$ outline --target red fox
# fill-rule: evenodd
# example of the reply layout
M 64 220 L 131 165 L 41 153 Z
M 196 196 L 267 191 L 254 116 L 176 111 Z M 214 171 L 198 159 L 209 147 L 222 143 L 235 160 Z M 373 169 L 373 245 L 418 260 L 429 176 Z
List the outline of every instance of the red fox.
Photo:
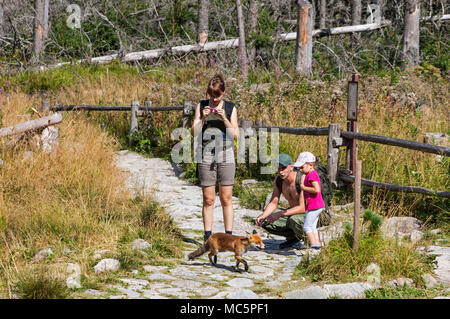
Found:
M 248 263 L 240 256 L 247 251 L 250 245 L 260 250 L 266 248 L 261 238 L 257 233 L 255 229 L 252 234 L 247 237 L 232 235 L 224 233 L 215 233 L 208 238 L 200 248 L 188 255 L 188 259 L 191 260 L 204 254 L 205 252 L 210 251 L 209 258 L 211 264 L 215 265 L 217 262 L 217 252 L 230 251 L 235 253 L 236 263 L 235 269 L 239 272 L 239 264 L 243 262 L 246 271 L 248 271 Z

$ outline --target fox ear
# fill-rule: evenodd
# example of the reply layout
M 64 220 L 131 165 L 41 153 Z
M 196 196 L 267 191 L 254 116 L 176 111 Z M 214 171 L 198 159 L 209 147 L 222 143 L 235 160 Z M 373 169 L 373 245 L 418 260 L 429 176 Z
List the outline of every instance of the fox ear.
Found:
M 257 231 L 254 229 L 252 233 L 253 234 L 257 234 Z

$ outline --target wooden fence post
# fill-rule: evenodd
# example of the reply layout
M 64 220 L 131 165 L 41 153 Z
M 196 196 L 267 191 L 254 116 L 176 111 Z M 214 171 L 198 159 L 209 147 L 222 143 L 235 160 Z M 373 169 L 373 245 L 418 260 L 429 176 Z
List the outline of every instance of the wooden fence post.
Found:
M 358 101 L 358 87 L 359 75 L 354 74 L 351 81 L 348 82 L 348 92 L 347 115 L 347 130 L 353 132 L 358 132 L 358 126 L 357 119 L 358 111 L 357 113 Z M 346 169 L 351 171 L 353 176 L 355 174 L 355 170 L 357 155 L 357 150 L 358 144 L 357 139 L 352 139 L 350 144 L 347 148 L 346 165 Z
M 151 123 L 152 111 L 149 109 L 144 109 L 145 118 L 147 122 L 147 131 L 149 131 L 151 127 Z M 145 101 L 144 103 L 144 107 L 147 108 L 151 108 L 152 106 L 152 101 Z
M 183 128 L 190 128 L 191 124 L 192 115 L 194 114 L 194 107 L 193 102 L 189 101 L 185 101 L 184 103 L 183 116 Z
M 344 140 L 340 136 L 340 124 L 330 124 L 329 127 L 328 143 L 327 150 L 328 177 L 333 186 L 337 188 L 337 177 L 339 161 L 339 146 L 341 146 Z
M 48 113 L 50 110 L 50 102 L 47 100 L 42 100 L 41 111 L 44 113 Z
M 353 250 L 356 254 L 358 252 L 359 244 L 360 223 L 361 191 L 361 179 L 362 161 L 357 159 L 356 164 L 356 171 L 354 172 L 355 176 L 354 191 L 354 212 L 353 235 Z
M 246 163 L 247 169 L 249 169 L 249 165 L 253 160 L 256 164 L 257 159 L 253 158 L 249 158 L 253 155 L 253 156 L 257 154 L 256 150 L 254 149 L 258 145 L 253 141 L 255 140 L 250 138 L 251 133 L 250 132 L 252 128 L 253 122 L 250 120 L 240 120 L 239 126 L 243 130 L 239 133 L 244 133 L 239 135 L 238 154 L 238 163 Z M 248 162 L 245 162 L 246 157 L 248 153 Z
M 131 142 L 131 138 L 134 133 L 138 132 L 138 114 L 137 114 L 139 110 L 139 101 L 132 101 L 131 106 L 131 117 L 130 130 L 129 137 L 130 135 L 130 140 Z

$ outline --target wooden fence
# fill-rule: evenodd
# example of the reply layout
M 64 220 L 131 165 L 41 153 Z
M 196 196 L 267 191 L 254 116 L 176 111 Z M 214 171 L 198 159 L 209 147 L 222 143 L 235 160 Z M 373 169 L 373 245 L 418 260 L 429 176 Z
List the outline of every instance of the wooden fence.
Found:
M 343 183 L 354 183 L 357 158 L 358 141 L 363 141 L 393 146 L 446 156 L 450 156 L 450 148 L 446 147 L 389 137 L 359 133 L 357 123 L 357 94 L 358 80 L 357 76 L 353 76 L 348 88 L 349 94 L 347 124 L 347 130 L 342 130 L 339 124 L 334 123 L 322 128 L 311 127 L 307 128 L 301 128 L 274 126 L 260 125 L 257 121 L 254 126 L 252 121 L 240 120 L 240 127 L 247 129 L 274 131 L 287 134 L 317 136 L 328 136 L 327 143 L 327 155 L 328 175 L 334 187 L 338 187 Z M 133 101 L 130 106 L 104 106 L 82 105 L 60 105 L 49 107 L 48 102 L 43 103 L 43 109 L 49 109 L 53 111 L 71 111 L 78 110 L 101 111 L 131 111 L 130 136 L 138 130 L 138 117 L 143 116 L 151 117 L 152 112 L 167 111 L 183 111 L 183 127 L 189 128 L 195 106 L 193 102 L 187 101 L 181 106 L 152 106 L 152 102 L 146 102 L 141 107 L 138 101 Z M 450 198 L 450 191 L 436 191 L 416 186 L 405 186 L 383 183 L 361 178 L 361 184 L 393 191 L 411 193 L 418 193 Z M 339 154 L 342 147 L 346 147 L 346 169 L 339 169 Z

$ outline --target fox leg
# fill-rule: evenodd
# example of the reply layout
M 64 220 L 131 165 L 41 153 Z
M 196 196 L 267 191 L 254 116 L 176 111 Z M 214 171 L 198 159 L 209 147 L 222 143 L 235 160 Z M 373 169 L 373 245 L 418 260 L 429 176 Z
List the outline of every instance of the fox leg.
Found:
M 211 263 L 211 264 L 216 265 L 217 263 L 217 251 L 212 249 L 211 250 L 208 256 Z
M 235 254 L 236 262 L 236 267 L 235 265 L 236 271 L 240 271 L 239 268 L 239 264 L 242 262 L 244 265 L 245 271 L 248 271 L 248 267 L 249 269 L 247 262 L 242 258 L 241 257 L 239 254 Z

